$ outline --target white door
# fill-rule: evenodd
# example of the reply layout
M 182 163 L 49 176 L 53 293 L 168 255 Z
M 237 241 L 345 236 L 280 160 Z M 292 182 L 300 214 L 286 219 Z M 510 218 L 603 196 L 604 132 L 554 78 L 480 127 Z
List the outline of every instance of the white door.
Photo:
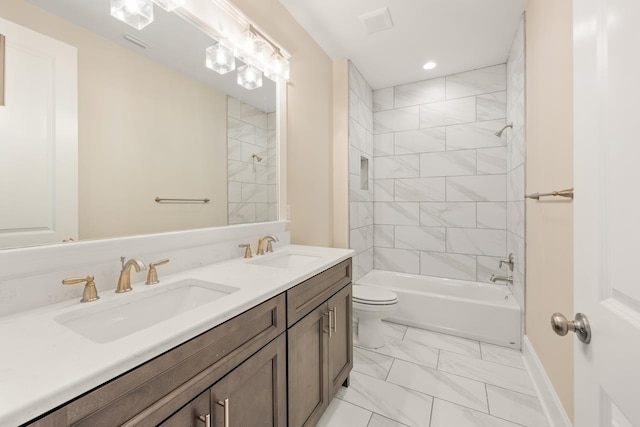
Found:
M 0 18 L 0 33 L 6 36 L 5 65 L 5 106 L 0 106 L 0 248 L 33 245 L 56 242 L 61 243 L 63 239 L 78 238 L 77 141 L 78 137 L 77 106 L 77 50 L 73 47 Z
M 574 295 L 575 311 L 585 313 L 591 325 L 592 339 L 588 345 L 575 341 L 575 427 L 640 426 L 640 24 L 640 0 L 574 0 L 574 171 L 575 175 L 574 232 L 575 274 Z

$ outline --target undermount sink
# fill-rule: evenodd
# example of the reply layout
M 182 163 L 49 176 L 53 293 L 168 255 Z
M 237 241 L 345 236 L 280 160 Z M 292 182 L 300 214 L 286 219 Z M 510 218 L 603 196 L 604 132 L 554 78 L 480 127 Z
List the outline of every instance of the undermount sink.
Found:
M 124 337 L 147 328 L 208 303 L 224 297 L 238 290 L 237 288 L 195 279 L 186 279 L 161 288 L 136 295 L 127 295 L 128 299 L 121 301 L 113 301 L 102 307 L 96 307 L 98 311 L 89 308 L 58 316 L 55 320 L 59 323 L 79 334 L 97 343 L 107 343 Z
M 284 252 L 286 253 L 282 253 L 268 254 L 249 261 L 249 263 L 284 269 L 291 268 L 295 268 L 309 263 L 319 258 L 320 257 L 308 254 Z

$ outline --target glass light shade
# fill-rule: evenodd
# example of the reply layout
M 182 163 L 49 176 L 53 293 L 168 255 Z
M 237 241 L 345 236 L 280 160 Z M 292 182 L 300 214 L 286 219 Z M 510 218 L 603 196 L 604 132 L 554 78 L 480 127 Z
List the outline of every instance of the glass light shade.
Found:
M 255 33 L 250 30 L 248 30 L 243 33 L 243 38 L 242 45 L 241 49 L 248 55 L 253 56 L 257 54 L 263 42 Z
M 281 81 L 288 80 L 290 76 L 290 62 L 281 55 L 279 54 L 274 54 L 269 63 L 269 66 L 265 70 L 265 76 L 275 82 Z
M 251 90 L 262 87 L 262 79 L 263 73 L 257 68 L 251 65 L 247 64 L 242 66 L 237 69 L 237 83 L 242 86 L 247 90 Z
M 153 22 L 153 4 L 152 0 L 111 0 L 111 15 L 117 19 L 139 30 L 140 30 L 152 22 Z
M 233 50 L 224 46 L 220 43 L 216 43 L 216 44 L 206 49 L 206 67 L 221 74 L 225 74 L 235 69 L 235 58 Z
M 155 3 L 163 9 L 169 12 L 170 12 L 176 9 L 185 5 L 185 0 L 154 0 Z

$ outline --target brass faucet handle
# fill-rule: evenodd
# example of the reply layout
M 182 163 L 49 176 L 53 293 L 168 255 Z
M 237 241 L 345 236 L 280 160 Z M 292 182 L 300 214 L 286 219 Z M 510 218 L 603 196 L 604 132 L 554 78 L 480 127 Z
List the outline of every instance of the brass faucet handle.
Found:
M 168 259 L 162 259 L 162 260 L 155 262 L 149 264 L 149 269 L 147 275 L 147 277 L 145 283 L 146 285 L 150 285 L 159 283 L 159 281 L 157 273 L 156 266 L 163 265 L 164 265 L 170 262 L 170 260 Z
M 266 252 L 273 252 L 272 240 L 270 239 L 268 239 L 267 242 Z
M 82 299 L 80 301 L 84 303 L 98 300 L 99 298 L 95 284 L 95 277 L 90 275 L 83 278 L 79 277 L 66 278 L 62 280 L 62 284 L 67 285 L 73 285 L 82 283 L 86 283 L 85 286 Z
M 243 248 L 245 249 L 244 258 L 246 259 L 251 258 L 253 257 L 250 244 L 241 244 L 237 247 Z

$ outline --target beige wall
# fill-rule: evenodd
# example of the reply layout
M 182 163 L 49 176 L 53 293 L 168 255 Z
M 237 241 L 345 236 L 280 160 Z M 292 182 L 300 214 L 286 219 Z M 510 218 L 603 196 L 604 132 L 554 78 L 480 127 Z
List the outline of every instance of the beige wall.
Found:
M 526 0 L 527 94 L 527 192 L 543 192 L 571 187 L 573 182 L 572 47 L 572 0 Z M 571 200 L 537 201 L 528 200 L 526 216 L 526 332 L 544 366 L 569 417 L 573 420 L 573 338 L 555 336 L 549 325 L 549 317 L 557 311 L 573 317 L 573 213 Z
M 333 246 L 333 198 L 332 101 L 333 86 L 332 75 L 332 61 L 315 42 L 290 15 L 278 0 L 232 0 L 239 8 L 292 55 L 291 76 L 288 88 L 287 171 L 288 199 L 291 221 L 290 227 L 292 243 Z
M 346 58 L 333 61 L 333 139 L 334 143 L 333 160 L 333 189 L 334 195 L 333 200 L 333 238 L 335 247 L 349 248 L 349 62 Z
M 226 182 L 226 96 L 206 86 L 41 10 L 22 0 L 1 0 L 0 16 L 76 47 L 78 51 L 79 85 L 79 218 L 80 238 L 84 239 L 206 227 L 226 224 L 227 197 Z M 214 202 L 207 205 L 159 205 L 152 200 L 156 197 L 210 197 Z

